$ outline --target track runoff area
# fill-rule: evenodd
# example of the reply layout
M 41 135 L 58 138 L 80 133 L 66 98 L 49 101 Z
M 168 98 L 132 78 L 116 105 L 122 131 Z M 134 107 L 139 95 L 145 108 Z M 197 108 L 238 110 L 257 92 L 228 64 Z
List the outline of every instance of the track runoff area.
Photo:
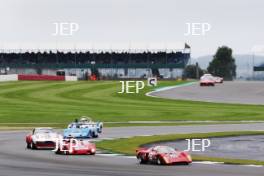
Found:
M 25 148 L 25 136 L 29 133 L 22 131 L 6 131 L 0 133 L 1 150 L 0 153 L 0 165 L 1 171 L 0 175 L 132 175 L 158 175 L 182 175 L 187 176 L 194 175 L 203 176 L 210 175 L 229 176 L 262 176 L 264 172 L 263 166 L 247 165 L 228 165 L 212 162 L 193 162 L 190 166 L 180 165 L 166 167 L 156 166 L 155 164 L 147 165 L 140 165 L 134 156 L 126 156 L 114 154 L 106 154 L 98 151 L 96 155 L 90 156 L 79 155 L 75 156 L 70 155 L 66 156 L 62 155 L 56 155 L 49 150 L 30 150 Z M 263 83 L 255 82 L 227 82 L 212 87 L 200 87 L 195 83 L 160 89 L 146 95 L 150 96 L 177 99 L 186 99 L 178 95 L 192 94 L 193 96 L 185 98 L 188 100 L 203 101 L 209 101 L 237 103 L 246 103 L 247 101 L 251 104 L 262 104 L 259 98 L 255 98 L 256 94 L 261 95 Z M 133 127 L 127 127 L 105 128 L 99 138 L 91 140 L 109 140 L 119 138 L 129 138 L 135 136 L 148 136 L 162 134 L 170 134 L 175 133 L 179 134 L 192 133 L 201 133 L 225 131 L 264 131 L 264 126 L 262 123 L 252 124 L 229 124 L 209 125 L 181 126 Z M 197 140 L 188 141 L 190 146 L 190 150 L 206 150 L 211 144 L 209 139 L 197 139 Z M 144 83 L 140 82 L 132 82 L 128 83 L 121 83 L 123 87 L 120 92 L 131 91 L 126 87 L 131 88 L 134 86 L 134 91 L 140 91 Z M 240 96 L 238 91 L 234 94 L 227 91 L 233 91 L 232 87 L 235 87 L 242 91 Z M 212 99 L 203 99 L 207 95 L 214 95 Z M 250 90 L 253 95 L 243 95 Z M 232 94 L 232 99 L 227 95 Z

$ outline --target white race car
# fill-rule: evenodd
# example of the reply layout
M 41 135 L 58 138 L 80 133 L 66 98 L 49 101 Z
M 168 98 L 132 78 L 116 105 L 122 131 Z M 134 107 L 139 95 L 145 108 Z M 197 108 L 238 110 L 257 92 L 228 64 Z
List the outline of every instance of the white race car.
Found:
M 204 74 L 200 79 L 200 86 L 214 86 L 215 84 L 215 77 L 214 77 L 210 74 Z
M 217 76 L 213 78 L 215 78 L 215 83 L 223 83 L 223 79 L 224 78 L 220 77 Z
M 62 135 L 53 130 L 55 129 L 48 127 L 45 128 L 37 128 L 33 129 L 32 133 L 28 134 L 26 137 L 27 148 L 34 149 L 51 149 L 55 148 L 56 144 L 56 142 L 60 139 L 62 139 Z

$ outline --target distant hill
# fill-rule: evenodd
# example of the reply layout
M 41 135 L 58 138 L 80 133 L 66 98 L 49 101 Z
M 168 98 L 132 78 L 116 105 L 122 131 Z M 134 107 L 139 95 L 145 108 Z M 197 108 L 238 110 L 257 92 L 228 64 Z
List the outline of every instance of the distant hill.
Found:
M 252 77 L 253 73 L 252 71 L 253 67 L 253 56 L 251 55 L 234 55 L 237 67 L 237 78 L 248 78 Z M 191 63 L 195 63 L 198 62 L 198 63 L 202 69 L 206 69 L 211 61 L 213 57 L 213 55 L 208 55 L 200 57 L 196 58 L 192 58 L 192 59 Z M 254 56 L 254 65 L 256 66 L 261 64 L 264 63 L 264 56 Z

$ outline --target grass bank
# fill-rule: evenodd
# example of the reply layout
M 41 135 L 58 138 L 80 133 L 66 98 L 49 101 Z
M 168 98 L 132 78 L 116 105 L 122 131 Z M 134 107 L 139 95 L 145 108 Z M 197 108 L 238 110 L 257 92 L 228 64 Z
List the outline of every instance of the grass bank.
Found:
M 251 105 L 242 105 L 198 102 L 175 100 L 171 100 L 148 97 L 144 94 L 154 89 L 146 86 L 139 94 L 118 94 L 121 88 L 121 84 L 117 81 L 100 81 L 58 82 L 36 81 L 20 81 L 18 82 L 12 82 L 0 83 L 0 126 L 20 126 L 19 123 L 25 123 L 28 127 L 32 123 L 40 124 L 45 123 L 49 123 L 56 127 L 64 127 L 75 118 L 85 115 L 91 117 L 96 120 L 111 122 L 124 122 L 119 124 L 109 125 L 110 126 L 131 126 L 136 124 L 126 124 L 129 121 L 182 121 L 186 120 L 193 121 L 202 121 L 209 120 L 221 121 L 264 120 L 264 115 L 263 106 Z M 178 85 L 187 82 L 179 81 L 159 81 L 159 87 Z M 137 124 L 142 126 L 147 124 Z

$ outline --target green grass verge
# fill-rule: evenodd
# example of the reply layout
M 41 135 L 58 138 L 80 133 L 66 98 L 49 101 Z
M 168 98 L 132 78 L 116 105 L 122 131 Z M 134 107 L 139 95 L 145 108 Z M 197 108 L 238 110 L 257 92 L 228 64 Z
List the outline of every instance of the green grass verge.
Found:
M 126 138 L 111 140 L 107 140 L 101 141 L 96 143 L 98 149 L 99 148 L 113 153 L 117 153 L 129 155 L 135 155 L 135 150 L 139 147 L 143 145 L 160 142 L 172 141 L 179 140 L 197 138 L 201 138 L 224 137 L 238 136 L 249 135 L 264 135 L 264 131 L 238 131 L 236 132 L 223 132 L 207 133 L 203 133 L 181 134 L 160 135 L 150 136 L 139 136 L 130 138 Z M 237 159 L 221 158 L 202 156 L 198 155 L 194 155 L 192 156 L 194 161 L 210 161 L 223 162 L 227 164 L 247 164 L 264 165 L 264 161 L 247 160 L 241 159 Z
M 62 127 L 60 124 L 64 126 L 76 118 L 84 115 L 89 116 L 96 120 L 111 122 L 125 122 L 115 126 L 132 126 L 125 123 L 131 121 L 182 121 L 186 120 L 199 121 L 209 120 L 221 121 L 264 120 L 264 115 L 263 106 L 251 105 L 244 105 L 212 103 L 172 100 L 148 97 L 144 94 L 154 89 L 147 87 L 138 94 L 117 94 L 121 87 L 119 81 L 100 81 L 58 82 L 35 81 L 21 81 L 17 82 L 12 82 L 0 83 L 0 125 L 4 127 L 4 123 L 14 124 L 19 123 L 56 123 L 55 127 Z M 159 87 L 177 85 L 185 83 L 181 81 L 159 81 Z

